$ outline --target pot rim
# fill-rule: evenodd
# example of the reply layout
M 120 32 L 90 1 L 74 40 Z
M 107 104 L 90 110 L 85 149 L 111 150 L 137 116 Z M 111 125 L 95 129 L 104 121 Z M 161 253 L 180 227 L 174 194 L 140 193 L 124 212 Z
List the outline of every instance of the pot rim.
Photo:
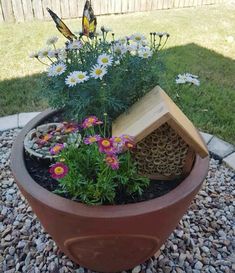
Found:
M 35 127 L 44 119 L 58 111 L 56 110 L 49 109 L 44 111 L 31 120 L 21 131 L 18 135 L 13 145 L 10 162 L 13 175 L 19 187 L 33 198 L 49 207 L 51 207 L 63 213 L 67 213 L 83 217 L 106 218 L 114 218 L 136 216 L 148 213 L 169 207 L 175 203 L 179 202 L 197 189 L 202 183 L 207 175 L 209 163 L 209 156 L 203 159 L 196 155 L 195 163 L 189 175 L 174 189 L 162 196 L 149 200 L 141 202 L 121 205 L 105 205 L 91 206 L 70 200 L 55 194 L 47 190 L 41 186 L 31 177 L 26 168 L 24 160 L 24 138 L 31 129 Z

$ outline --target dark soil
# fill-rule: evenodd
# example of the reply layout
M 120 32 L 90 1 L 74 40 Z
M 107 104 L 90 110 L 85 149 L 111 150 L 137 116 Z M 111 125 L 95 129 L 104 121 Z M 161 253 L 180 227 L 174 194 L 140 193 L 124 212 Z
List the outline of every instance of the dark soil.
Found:
M 159 197 L 169 192 L 178 186 L 182 181 L 182 180 L 163 181 L 157 180 L 151 180 L 149 187 L 144 190 L 142 196 L 137 196 L 131 195 L 131 196 L 126 193 L 122 191 L 116 192 L 115 204 L 122 204 L 135 203 L 145 201 Z M 31 176 L 39 185 L 48 190 L 52 192 L 59 188 L 59 184 L 58 181 L 52 178 L 49 173 L 49 166 L 53 163 L 48 160 L 39 160 L 35 158 L 30 156 L 25 152 L 25 157 L 26 167 L 28 171 Z M 60 113 L 55 116 L 53 116 L 44 121 L 44 123 L 51 122 L 55 122 L 64 121 L 63 114 Z M 67 195 L 60 195 L 66 198 L 71 199 L 71 197 Z M 78 201 L 80 200 L 75 200 Z

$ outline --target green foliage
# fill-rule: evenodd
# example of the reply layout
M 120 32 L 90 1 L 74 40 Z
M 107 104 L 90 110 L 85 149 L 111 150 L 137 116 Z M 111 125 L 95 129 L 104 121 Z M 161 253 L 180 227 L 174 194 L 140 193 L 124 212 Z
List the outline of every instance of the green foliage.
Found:
M 67 165 L 69 170 L 67 175 L 63 178 L 58 180 L 60 184 L 60 190 L 56 192 L 66 192 L 73 198 L 89 205 L 100 204 L 114 204 L 117 191 L 124 191 L 131 195 L 136 194 L 142 195 L 143 189 L 149 185 L 149 179 L 148 179 L 137 174 L 137 169 L 135 163 L 131 160 L 131 156 L 129 151 L 120 155 L 119 160 L 119 169 L 114 170 L 105 163 L 105 154 L 99 152 L 97 144 L 94 144 L 89 146 L 82 144 L 78 147 L 71 145 L 62 151 L 57 160 L 63 161 L 63 163 Z

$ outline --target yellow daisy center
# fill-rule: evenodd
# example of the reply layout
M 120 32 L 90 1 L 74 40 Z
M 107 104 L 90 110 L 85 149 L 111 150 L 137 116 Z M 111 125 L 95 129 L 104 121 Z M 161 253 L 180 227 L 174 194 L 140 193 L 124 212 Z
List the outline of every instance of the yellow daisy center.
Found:
M 104 147 L 109 147 L 110 146 L 110 142 L 108 140 L 104 140 L 103 139 L 102 144 Z
M 71 78 L 70 81 L 71 83 L 75 83 L 77 81 L 73 78 Z
M 113 140 L 117 143 L 123 142 L 121 141 L 123 140 L 119 137 L 117 137 Z
M 102 58 L 101 62 L 102 61 L 104 63 L 108 63 L 108 59 L 109 58 L 106 57 Z
M 53 149 L 54 152 L 56 152 L 60 150 L 62 148 L 59 146 L 55 146 Z
M 61 72 L 62 71 L 62 67 L 57 67 L 56 70 L 57 72 Z
M 96 121 L 95 120 L 94 118 L 88 118 L 88 123 L 92 123 Z
M 61 167 L 56 167 L 54 171 L 56 175 L 60 175 L 64 173 L 64 169 Z
M 94 137 L 90 137 L 89 140 L 91 143 L 96 142 L 96 138 Z
M 136 36 L 135 39 L 135 40 L 140 41 L 141 39 L 141 37 L 140 36 Z
M 84 79 L 86 77 L 82 74 L 78 74 L 78 78 L 80 79 Z
M 95 73 L 98 75 L 101 75 L 102 74 L 102 70 L 100 69 L 96 69 Z

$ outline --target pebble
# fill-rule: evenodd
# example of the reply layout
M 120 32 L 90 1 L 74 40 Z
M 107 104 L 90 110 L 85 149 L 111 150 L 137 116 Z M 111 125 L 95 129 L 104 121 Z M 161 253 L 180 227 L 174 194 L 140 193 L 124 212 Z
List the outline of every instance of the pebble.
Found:
M 233 255 L 235 252 L 235 245 L 234 241 L 235 229 L 233 229 L 234 221 L 235 203 L 234 199 L 235 191 L 235 172 L 212 158 L 210 161 L 210 169 L 207 177 L 201 189 L 177 227 L 162 247 L 152 258 L 128 271 L 123 271 L 122 273 L 132 272 L 133 273 L 185 273 L 229 273 L 235 271 L 235 259 Z M 19 191 L 10 170 L 9 164 L 10 150 L 13 140 L 20 130 L 16 129 L 3 132 L 0 132 L 0 194 L 1 198 L 0 205 L 0 272 L 9 273 L 17 273 L 21 272 L 32 273 L 95 273 L 90 270 L 88 270 L 75 264 L 60 252 L 54 242 L 41 226 L 25 199 Z

